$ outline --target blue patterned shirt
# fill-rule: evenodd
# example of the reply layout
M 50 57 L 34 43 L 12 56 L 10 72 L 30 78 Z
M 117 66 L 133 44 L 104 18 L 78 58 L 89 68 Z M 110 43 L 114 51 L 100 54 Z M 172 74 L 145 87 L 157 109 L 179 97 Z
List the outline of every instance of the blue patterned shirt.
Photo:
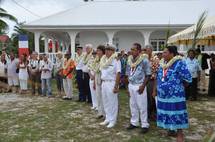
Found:
M 195 58 L 191 60 L 190 58 L 186 58 L 185 61 L 187 65 L 188 69 L 192 76 L 192 78 L 197 78 L 198 76 L 198 72 L 201 71 L 201 68 L 198 60 Z
M 138 84 L 142 84 L 144 82 L 146 74 L 147 75 L 151 75 L 151 66 L 149 61 L 147 58 L 143 59 L 141 63 L 138 65 L 137 66 L 134 70 L 133 68 L 133 72 L 130 66 L 128 64 L 127 66 L 126 75 L 128 76 L 129 82 L 130 83 L 135 85 Z

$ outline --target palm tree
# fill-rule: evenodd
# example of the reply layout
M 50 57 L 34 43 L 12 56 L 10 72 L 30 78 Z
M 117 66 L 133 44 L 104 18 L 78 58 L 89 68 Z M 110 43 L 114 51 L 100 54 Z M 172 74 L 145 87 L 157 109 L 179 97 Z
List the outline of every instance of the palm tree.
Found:
M 205 21 L 207 17 L 207 13 L 205 10 L 200 16 L 197 22 L 196 26 L 194 30 L 194 35 L 192 44 L 192 48 L 195 48 L 198 41 L 198 36 L 201 31 Z
M 6 19 L 13 21 L 17 23 L 17 21 L 16 17 L 13 16 L 8 13 L 5 9 L 1 8 L 0 9 L 0 34 L 4 34 L 8 29 L 9 25 L 8 27 L 8 24 L 3 20 Z M 3 2 L 0 0 L 0 4 L 1 3 Z

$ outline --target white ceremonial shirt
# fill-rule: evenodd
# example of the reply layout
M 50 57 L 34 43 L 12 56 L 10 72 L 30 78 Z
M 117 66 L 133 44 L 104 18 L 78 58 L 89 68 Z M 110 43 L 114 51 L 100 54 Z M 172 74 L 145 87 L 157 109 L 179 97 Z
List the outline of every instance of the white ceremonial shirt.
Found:
M 50 79 L 52 76 L 52 72 L 53 66 L 52 62 L 48 60 L 49 61 L 44 62 L 46 61 L 41 62 L 41 65 L 40 70 L 47 69 L 49 70 L 47 71 L 42 71 L 41 75 L 41 79 Z
M 118 73 L 122 72 L 121 71 L 121 64 L 120 60 L 118 60 L 114 59 L 111 64 L 107 67 L 102 69 L 101 72 L 101 78 L 102 80 L 111 81 L 115 81 L 116 79 L 117 72 Z

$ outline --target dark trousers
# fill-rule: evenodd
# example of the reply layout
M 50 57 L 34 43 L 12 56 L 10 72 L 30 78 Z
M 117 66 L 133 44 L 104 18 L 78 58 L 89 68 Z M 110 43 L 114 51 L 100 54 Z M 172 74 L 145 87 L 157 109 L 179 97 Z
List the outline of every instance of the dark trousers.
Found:
M 79 101 L 84 101 L 84 90 L 83 87 L 84 89 L 83 84 L 83 74 L 82 70 L 76 70 L 76 79 L 78 87 L 79 95 Z M 86 97 L 85 100 L 86 102 Z
M 211 69 L 210 72 L 209 80 L 208 93 L 209 96 L 214 96 L 215 98 L 215 69 Z
M 61 75 L 57 74 L 56 73 L 55 80 L 56 78 L 57 88 L 59 92 L 62 92 L 63 90 L 63 79 Z
M 156 106 L 155 99 L 152 95 L 153 92 L 154 80 L 150 80 L 147 85 L 147 102 L 148 100 L 147 106 L 148 110 L 147 108 L 148 112 L 148 117 L 150 120 L 155 119 L 156 119 Z
M 31 74 L 30 77 L 31 84 L 32 90 L 32 94 L 35 94 L 36 92 L 36 87 L 37 85 L 37 90 L 38 94 L 42 95 L 40 94 L 42 94 L 41 84 L 40 73 L 34 73 L 36 74 Z
M 191 96 L 193 98 L 191 99 L 197 100 L 197 94 L 198 80 L 197 78 L 192 78 L 192 83 L 190 83 L 185 89 L 186 97 L 187 101 Z
M 84 100 L 85 102 L 86 98 L 88 103 L 92 103 L 91 94 L 89 83 L 89 81 L 90 77 L 88 73 L 83 73 L 83 90 L 84 96 Z

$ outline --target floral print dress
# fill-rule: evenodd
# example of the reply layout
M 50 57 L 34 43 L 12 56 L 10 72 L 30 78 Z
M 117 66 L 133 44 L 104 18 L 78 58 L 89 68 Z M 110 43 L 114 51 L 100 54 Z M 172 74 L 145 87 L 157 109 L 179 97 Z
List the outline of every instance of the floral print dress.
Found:
M 157 126 L 161 127 L 165 129 L 174 130 L 188 128 L 188 114 L 186 106 L 185 90 L 184 85 L 185 82 L 189 83 L 192 81 L 192 77 L 187 67 L 185 62 L 181 60 L 177 60 L 169 67 L 164 76 L 164 71 L 162 67 L 160 66 L 158 70 L 157 77 L 157 92 L 158 96 L 157 109 Z

